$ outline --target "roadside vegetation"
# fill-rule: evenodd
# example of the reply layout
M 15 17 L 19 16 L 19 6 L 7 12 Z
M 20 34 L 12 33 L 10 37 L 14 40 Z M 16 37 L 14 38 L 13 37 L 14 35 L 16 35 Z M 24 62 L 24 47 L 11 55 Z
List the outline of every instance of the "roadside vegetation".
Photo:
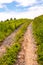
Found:
M 5 21 L 1 21 L 0 24 L 0 43 L 2 41 L 8 36 L 16 29 L 25 22 L 23 19 L 17 19 L 19 20 L 13 19 L 11 18 L 9 21 L 8 19 Z
M 24 20 L 21 19 L 17 21 L 21 21 L 18 23 L 22 22 L 23 24 L 22 25 L 16 34 L 15 39 L 15 41 L 10 48 L 7 48 L 7 52 L 0 58 L 0 65 L 13 65 L 15 62 L 17 58 L 18 52 L 20 51 L 21 47 L 21 42 L 24 34 L 27 28 L 31 21 L 32 20 L 26 19 L 22 19 Z M 20 23 L 20 25 L 21 25 L 21 24 Z
M 33 22 L 33 33 L 37 43 L 38 48 L 37 52 L 38 56 L 38 61 L 39 65 L 43 65 L 43 15 L 40 16 L 35 18 Z

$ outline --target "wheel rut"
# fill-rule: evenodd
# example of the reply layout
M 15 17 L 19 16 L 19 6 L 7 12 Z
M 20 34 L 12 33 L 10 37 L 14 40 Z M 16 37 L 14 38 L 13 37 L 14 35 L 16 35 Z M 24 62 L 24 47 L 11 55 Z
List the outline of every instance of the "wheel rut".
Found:
M 14 29 L 14 32 L 9 35 L 3 42 L 0 42 L 1 43 L 0 50 L 0 56 L 1 56 L 6 53 L 6 48 L 11 46 L 15 41 L 15 36 L 18 31 L 21 27 L 23 25 L 19 26 L 15 31 Z
M 38 65 L 37 58 L 37 53 L 36 55 L 37 47 L 35 43 L 34 36 L 33 38 L 33 34 L 32 30 L 33 32 L 32 27 L 32 23 L 28 26 L 27 30 L 24 35 L 24 41 L 22 42 L 22 46 L 20 47 L 22 47 L 20 52 L 19 52 L 17 60 L 15 64 L 13 65 Z

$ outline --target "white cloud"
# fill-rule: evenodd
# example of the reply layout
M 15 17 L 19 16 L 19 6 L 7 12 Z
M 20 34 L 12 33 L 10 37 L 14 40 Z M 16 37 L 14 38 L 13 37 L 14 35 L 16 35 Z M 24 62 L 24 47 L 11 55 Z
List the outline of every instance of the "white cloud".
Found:
M 8 19 L 12 17 L 12 18 L 16 17 L 17 19 L 20 18 L 33 18 L 42 14 L 43 14 L 43 6 L 38 7 L 40 6 L 36 7 L 38 6 L 33 6 L 35 7 L 31 7 L 28 11 L 24 12 L 18 12 L 20 13 L 16 12 L 4 12 L 0 13 L 1 17 L 0 15 L 0 20 L 3 20 Z
M 30 7 L 29 10 L 34 11 L 38 11 L 36 10 L 40 11 L 41 10 L 42 12 L 43 8 L 43 5 L 38 5 L 40 6 L 35 5 L 37 6 Z
M 16 17 L 17 19 L 20 18 L 33 18 L 39 15 L 43 14 L 43 5 L 39 5 L 41 6 L 35 6 L 30 8 L 25 12 L 18 12 L 20 13 L 16 12 L 11 12 L 13 11 L 7 12 L 0 12 L 0 16 L 1 14 L 0 19 L 0 20 L 4 20 L 12 17 L 12 18 Z M 36 3 L 36 0 L 0 0 L 0 3 L 9 3 L 13 1 L 16 1 L 20 3 L 20 5 L 24 6 L 33 5 L 31 4 Z M 2 8 L 1 4 L 0 7 L 1 8 Z M 4 7 L 7 9 L 5 6 Z
M 31 4 L 31 6 L 36 3 L 37 3 L 37 0 L 0 0 L 0 8 L 1 8 L 5 5 L 1 5 L 4 3 L 10 3 L 14 1 L 18 2 L 19 4 L 16 6 L 21 6 L 19 5 L 24 6 L 30 6 Z
M 0 0 L 0 4 L 5 3 L 10 3 L 14 1 L 16 1 L 20 3 L 19 5 L 25 6 L 32 5 L 34 3 L 36 3 L 36 0 Z
M 7 6 L 1 4 L 5 3 L 10 3 L 14 1 L 15 0 L 0 0 L 0 8 L 6 7 Z
M 18 5 L 26 6 L 30 5 L 29 6 L 39 2 L 42 2 L 43 0 L 39 1 L 35 0 L 0 0 L 0 4 L 6 3 L 10 3 L 14 1 L 15 1 L 19 3 Z
M 37 0 L 14 0 L 20 3 L 20 5 L 25 6 L 31 5 L 37 2 L 35 1 Z
M 0 8 L 4 8 L 3 7 L 0 3 Z
M 15 0 L 0 0 L 0 3 L 9 3 Z

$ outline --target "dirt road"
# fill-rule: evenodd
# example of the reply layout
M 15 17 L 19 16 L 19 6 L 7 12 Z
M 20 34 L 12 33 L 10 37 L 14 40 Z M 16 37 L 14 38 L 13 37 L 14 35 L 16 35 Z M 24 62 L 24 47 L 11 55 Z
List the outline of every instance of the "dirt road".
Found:
M 35 43 L 35 42 L 32 31 L 32 24 L 30 24 L 28 28 L 26 33 L 25 34 L 24 38 L 25 42 L 24 40 L 25 46 L 25 65 L 38 65 L 37 60 L 37 54 L 36 53 L 37 47 Z
M 38 65 L 37 60 L 37 54 L 36 53 L 37 47 L 35 43 L 34 36 L 33 38 L 33 33 L 31 32 L 33 32 L 32 28 L 32 24 L 30 24 L 27 29 L 27 30 L 24 35 L 24 40 L 22 42 L 21 50 L 18 55 L 18 58 L 15 64 L 13 65 Z M 6 46 L 8 46 L 12 43 L 14 42 L 14 38 L 16 33 L 18 30 L 15 31 L 9 36 L 4 40 L 3 44 L 0 48 L 0 55 L 1 57 L 3 53 L 4 54 L 6 50 Z
M 36 53 L 37 47 L 35 43 L 35 42 L 32 31 L 32 24 L 30 24 L 27 29 L 26 33 L 24 35 L 24 41 L 22 43 L 22 48 L 19 54 L 18 53 L 18 58 L 16 62 L 17 63 L 13 65 L 38 65 L 37 60 L 37 54 Z
M 9 35 L 2 43 L 0 42 L 2 45 L 0 47 L 0 56 L 2 56 L 6 51 L 6 47 L 9 47 L 13 42 L 14 44 L 15 39 L 14 41 L 14 38 L 17 32 L 20 28 L 22 25 L 20 26 L 15 30 L 14 31 L 14 32 Z

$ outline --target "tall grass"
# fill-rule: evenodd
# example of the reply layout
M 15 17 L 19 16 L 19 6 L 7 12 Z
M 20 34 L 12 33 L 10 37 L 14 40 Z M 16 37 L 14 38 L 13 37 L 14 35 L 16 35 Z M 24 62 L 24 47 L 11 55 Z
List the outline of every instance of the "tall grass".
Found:
M 23 39 L 22 35 L 23 36 L 30 22 L 29 20 L 23 24 L 18 31 L 15 37 L 15 43 L 9 48 L 7 50 L 6 54 L 3 55 L 0 59 L 0 65 L 13 65 L 15 62 L 17 58 L 18 52 L 19 52 L 21 48 L 21 43 L 20 45 L 21 41 L 19 41 L 22 37 Z
M 0 43 L 2 41 L 9 35 L 22 24 L 26 21 L 23 21 L 23 18 L 21 22 L 21 18 L 20 20 L 7 20 L 3 22 L 0 22 Z
M 38 48 L 37 52 L 38 56 L 38 61 L 39 65 L 43 65 L 43 14 L 42 16 L 36 17 L 33 22 L 33 30 L 34 36 L 36 40 Z

